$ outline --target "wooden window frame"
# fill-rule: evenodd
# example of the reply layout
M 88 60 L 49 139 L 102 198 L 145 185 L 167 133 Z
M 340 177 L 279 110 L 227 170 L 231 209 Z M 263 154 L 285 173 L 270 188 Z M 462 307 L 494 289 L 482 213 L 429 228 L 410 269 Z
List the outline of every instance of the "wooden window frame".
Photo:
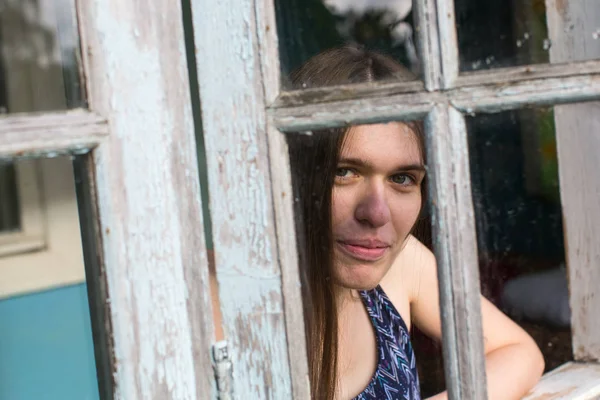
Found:
M 82 54 L 82 74 L 90 110 L 59 112 L 12 114 L 0 116 L 0 157 L 9 159 L 28 158 L 51 158 L 61 155 L 75 156 L 86 269 L 100 396 L 103 400 L 116 398 L 197 399 L 216 396 L 210 352 L 214 339 L 207 262 L 204 239 L 195 141 L 180 4 L 165 0 L 152 2 L 152 7 L 140 9 L 131 1 L 113 0 L 107 1 L 76 1 Z
M 234 6 L 229 1 L 190 0 L 207 159 L 211 217 L 223 326 L 228 346 L 228 365 L 215 364 L 219 384 L 215 383 L 211 356 L 214 334 L 201 205 L 194 122 L 184 38 L 181 3 L 159 0 L 140 10 L 132 0 L 77 1 L 84 76 L 90 111 L 16 116 L 0 116 L 0 155 L 4 157 L 44 157 L 60 154 L 80 155 L 78 179 L 86 186 L 80 195 L 87 277 L 90 288 L 101 398 L 195 399 L 234 396 L 238 398 L 306 399 L 310 396 L 287 145 L 282 133 L 343 124 L 423 118 L 426 122 L 434 209 L 435 251 L 439 264 L 445 367 L 450 398 L 485 399 L 485 383 L 476 246 L 464 113 L 499 111 L 529 105 L 552 105 L 600 99 L 600 61 L 522 67 L 459 75 L 453 0 L 426 0 L 415 2 L 424 65 L 424 83 L 360 85 L 342 90 L 337 88 L 281 93 L 275 16 L 273 0 L 236 0 Z M 577 309 L 573 333 L 576 360 L 587 364 L 570 364 L 545 377 L 538 387 L 556 398 L 575 381 L 569 377 L 598 376 L 596 363 L 600 357 L 600 320 L 598 316 L 600 276 L 587 259 L 598 259 L 590 240 L 576 236 L 572 224 L 581 221 L 582 210 L 576 208 L 575 199 L 563 194 L 572 309 Z M 592 190 L 584 193 L 591 217 L 600 215 Z M 561 159 L 561 177 L 573 175 L 578 164 Z M 586 235 L 598 237 L 600 223 L 586 225 Z M 595 384 L 583 389 L 582 400 L 598 389 Z M 598 169 L 586 168 L 582 178 L 591 176 Z M 452 168 L 457 171 L 452 180 L 443 178 Z
M 479 300 L 479 274 L 464 114 L 500 111 L 535 105 L 555 105 L 600 99 L 600 61 L 585 61 L 509 68 L 459 75 L 457 42 L 453 0 L 428 0 L 415 2 L 415 13 L 418 25 L 420 52 L 424 67 L 424 82 L 369 84 L 281 93 L 273 2 L 268 0 L 237 1 L 235 11 L 225 3 L 218 5 L 205 0 L 192 1 L 198 59 L 212 61 L 197 64 L 208 157 L 211 211 L 223 216 L 214 223 L 215 238 L 231 218 L 226 214 L 232 204 L 252 204 L 245 221 L 255 230 L 253 222 L 262 220 L 254 207 L 256 199 L 230 179 L 238 173 L 232 169 L 245 165 L 271 165 L 256 175 L 276 229 L 285 313 L 292 312 L 294 324 L 288 323 L 287 344 L 304 343 L 301 313 L 288 303 L 297 301 L 298 271 L 294 259 L 284 259 L 294 250 L 290 190 L 290 175 L 285 142 L 280 132 L 292 133 L 341 125 L 396 120 L 424 119 L 426 123 L 428 157 L 430 161 L 435 247 L 439 270 L 446 380 L 450 398 L 480 399 L 487 397 Z M 600 318 L 591 312 L 600 306 L 599 296 L 592 296 L 600 285 L 600 275 L 568 246 L 568 258 L 572 308 L 577 310 L 574 322 L 591 328 L 586 333 L 574 326 L 573 341 L 581 345 L 575 352 L 576 361 L 597 362 L 600 357 Z M 232 340 L 234 365 L 242 362 L 245 372 L 234 376 L 234 389 L 250 388 L 253 377 L 268 373 L 244 362 L 260 345 L 243 340 L 258 331 L 253 324 L 235 325 L 243 311 L 232 313 L 239 295 L 223 288 L 220 293 L 226 337 Z M 215 249 L 223 254 L 217 258 L 218 282 L 227 289 L 239 278 L 238 262 L 252 263 L 248 252 L 243 258 L 232 254 L 233 244 L 215 241 Z M 295 398 L 307 398 L 305 361 L 300 348 L 288 348 L 288 364 L 292 379 L 289 395 Z M 574 209 L 572 196 L 562 193 L 562 201 L 566 224 L 565 239 L 570 242 L 573 230 L 568 221 L 581 219 L 582 210 Z M 545 377 L 539 389 L 555 384 L 565 389 L 571 369 L 567 366 Z M 589 238 L 597 237 L 597 228 L 590 228 L 587 223 L 585 232 L 589 237 L 577 240 L 577 250 L 597 260 L 597 255 Z M 258 151 L 248 154 L 225 150 L 240 136 L 258 147 Z M 561 157 L 561 177 L 572 175 L 578 164 L 573 156 Z M 592 216 L 600 215 L 600 206 L 593 204 L 593 194 L 584 192 Z M 252 307 L 265 310 L 270 304 L 256 292 Z M 560 25 L 555 17 L 554 36 L 567 25 Z M 223 114 L 236 116 L 240 122 L 220 118 Z M 223 48 L 222 43 L 236 43 L 231 49 Z M 584 390 L 583 398 L 591 398 L 592 392 Z M 586 177 L 592 178 L 594 173 L 585 169 Z M 223 82 L 226 75 L 235 87 Z M 595 371 L 595 364 L 587 364 L 588 370 Z M 265 116 L 257 103 L 268 109 Z M 280 355 L 280 363 L 286 363 L 285 355 Z M 553 62 L 570 61 L 553 57 Z M 259 273 L 269 269 L 264 267 L 253 272 Z M 549 0 L 549 7 L 559 8 Z M 252 395 L 264 394 L 257 389 Z M 600 385 L 599 379 L 592 386 Z

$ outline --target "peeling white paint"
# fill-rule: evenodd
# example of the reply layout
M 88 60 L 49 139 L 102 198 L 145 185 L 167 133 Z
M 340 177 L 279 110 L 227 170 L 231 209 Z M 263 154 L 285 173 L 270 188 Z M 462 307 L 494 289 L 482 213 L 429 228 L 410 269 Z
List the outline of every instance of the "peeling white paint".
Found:
M 198 0 L 192 2 L 197 51 L 198 69 L 209 177 L 211 207 L 216 262 L 225 334 L 233 364 L 233 381 L 236 398 L 287 399 L 292 397 L 280 269 L 278 262 L 266 132 L 266 104 L 263 81 L 277 77 L 262 77 L 255 13 L 255 0 L 239 0 L 234 8 L 227 4 Z M 210 54 L 212 63 L 202 62 Z
M 97 0 L 80 4 L 81 20 L 85 21 L 82 39 L 89 47 L 86 67 L 90 69 L 90 106 L 108 117 L 111 135 L 109 141 L 94 152 L 104 255 L 111 310 L 114 343 L 116 399 L 200 399 L 214 393 L 209 353 L 212 329 L 206 259 L 204 247 L 193 122 L 189 96 L 180 9 L 169 1 L 160 1 L 147 8 L 134 1 L 113 0 L 108 2 Z M 199 281 L 189 281 L 191 276 L 198 276 Z M 196 315 L 197 309 L 204 309 L 203 315 Z

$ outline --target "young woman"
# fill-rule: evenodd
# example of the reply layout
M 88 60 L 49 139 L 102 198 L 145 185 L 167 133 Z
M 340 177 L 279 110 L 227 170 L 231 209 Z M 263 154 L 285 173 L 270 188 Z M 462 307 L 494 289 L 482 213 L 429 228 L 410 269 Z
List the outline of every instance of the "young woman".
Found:
M 436 262 L 432 253 L 412 234 L 423 207 L 426 173 L 422 130 L 420 123 L 391 122 L 315 132 L 311 135 L 294 135 L 289 138 L 291 162 L 304 251 L 301 255 L 311 384 L 314 399 L 420 399 L 420 393 L 415 360 L 409 334 L 412 323 L 435 340 L 441 340 L 441 329 Z M 489 399 L 520 399 L 536 384 L 544 368 L 543 358 L 535 343 L 525 332 L 485 299 L 481 297 Z M 414 79 L 408 71 L 386 56 L 347 46 L 317 55 L 291 77 L 297 88 L 367 82 L 389 79 Z M 440 393 L 435 399 L 447 399 L 446 393 Z

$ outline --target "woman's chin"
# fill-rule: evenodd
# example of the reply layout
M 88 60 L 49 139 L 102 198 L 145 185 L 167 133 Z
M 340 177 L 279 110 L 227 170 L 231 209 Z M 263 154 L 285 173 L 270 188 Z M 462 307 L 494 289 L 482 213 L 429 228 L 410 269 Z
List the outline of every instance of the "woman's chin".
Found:
M 335 280 L 338 285 L 349 289 L 360 290 L 370 290 L 376 287 L 381 281 L 391 266 L 392 254 L 388 251 L 381 259 L 374 261 L 367 261 L 358 259 L 350 256 L 344 252 L 338 250 L 335 255 L 336 259 L 334 267 L 334 276 Z
M 336 270 L 335 279 L 337 284 L 345 288 L 357 290 L 370 290 L 376 287 L 381 281 L 385 273 L 378 268 L 374 268 L 373 265 L 354 265 L 352 266 L 343 266 L 337 272 Z

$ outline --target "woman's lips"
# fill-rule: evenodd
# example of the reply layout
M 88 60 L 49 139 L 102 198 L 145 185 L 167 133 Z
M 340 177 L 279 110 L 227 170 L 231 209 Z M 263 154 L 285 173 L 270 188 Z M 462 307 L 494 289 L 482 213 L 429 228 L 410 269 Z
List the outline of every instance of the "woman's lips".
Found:
M 363 261 L 376 261 L 382 258 L 388 250 L 390 246 L 377 247 L 360 245 L 346 242 L 338 241 L 337 243 L 343 251 L 350 256 L 356 259 Z

